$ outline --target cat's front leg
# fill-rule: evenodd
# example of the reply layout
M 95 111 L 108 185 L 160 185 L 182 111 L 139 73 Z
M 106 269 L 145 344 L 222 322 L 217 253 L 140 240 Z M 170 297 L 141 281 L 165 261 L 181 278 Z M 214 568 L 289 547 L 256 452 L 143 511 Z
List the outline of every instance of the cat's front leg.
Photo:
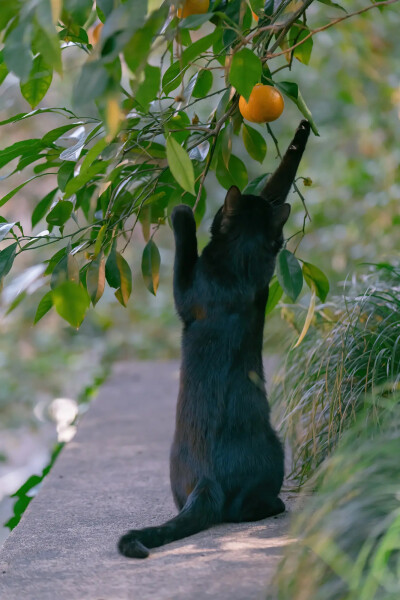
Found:
M 190 287 L 192 280 L 194 268 L 198 258 L 196 231 L 196 225 L 193 213 L 190 207 L 184 204 L 175 207 L 171 215 L 171 219 L 175 238 L 175 244 L 176 248 L 175 252 L 174 275 L 174 289 L 175 299 L 177 302 L 181 295 Z

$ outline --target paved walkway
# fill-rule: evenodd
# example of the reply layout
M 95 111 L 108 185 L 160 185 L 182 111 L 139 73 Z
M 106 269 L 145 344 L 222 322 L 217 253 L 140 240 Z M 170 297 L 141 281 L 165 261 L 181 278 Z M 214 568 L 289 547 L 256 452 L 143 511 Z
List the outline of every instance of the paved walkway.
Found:
M 262 600 L 286 541 L 287 514 L 252 524 L 223 525 L 152 551 L 151 557 L 144 561 L 124 559 L 116 553 L 116 540 L 127 529 L 160 523 L 175 514 L 168 478 L 168 453 L 174 425 L 174 414 L 178 383 L 178 366 L 176 362 L 154 363 L 119 364 L 80 424 L 76 438 L 65 448 L 37 497 L 30 505 L 20 524 L 9 537 L 0 553 L 0 600 L 168 600 Z

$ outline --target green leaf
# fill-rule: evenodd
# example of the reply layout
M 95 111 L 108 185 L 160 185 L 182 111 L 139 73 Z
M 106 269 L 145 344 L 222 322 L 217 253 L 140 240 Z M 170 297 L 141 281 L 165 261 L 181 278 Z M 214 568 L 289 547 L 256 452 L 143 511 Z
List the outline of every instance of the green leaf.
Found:
M 262 163 L 265 157 L 267 150 L 266 142 L 261 134 L 255 129 L 246 124 L 243 124 L 242 132 L 243 140 L 246 149 L 249 154 L 252 158 L 260 163 Z
M 125 46 L 123 51 L 125 60 L 130 70 L 136 75 L 140 72 L 145 63 L 150 52 L 154 37 L 158 34 L 168 15 L 169 8 L 168 3 L 164 3 L 161 7 L 153 12 L 149 17 L 144 25 L 140 29 L 135 32 L 130 40 Z
M 277 278 L 285 293 L 294 301 L 297 299 L 302 289 L 303 283 L 303 274 L 298 260 L 291 252 L 286 249 L 282 249 L 279 253 L 277 259 Z
M 261 175 L 254 179 L 247 185 L 243 191 L 244 194 L 259 195 L 261 195 L 261 193 L 264 188 L 267 181 L 269 177 L 268 173 L 267 175 Z
M 37 223 L 44 217 L 50 208 L 58 188 L 55 188 L 45 196 L 36 206 L 32 213 L 31 221 L 32 223 L 32 228 L 34 228 Z
M 84 158 L 81 164 L 81 169 L 80 167 L 79 175 L 80 175 L 86 172 L 92 164 L 94 162 L 107 146 L 107 142 L 105 138 L 100 138 L 96 143 L 87 153 Z
M 120 277 L 120 286 L 115 293 L 115 296 L 122 306 L 126 307 L 132 290 L 132 275 L 131 270 L 127 262 L 120 253 L 116 252 L 116 262 Z
M 262 70 L 262 64 L 259 58 L 248 48 L 244 48 L 233 55 L 229 76 L 229 81 L 244 98 L 248 100 L 252 90 L 256 83 L 260 81 Z
M 185 67 L 200 55 L 204 53 L 213 43 L 219 35 L 219 31 L 216 29 L 211 33 L 207 35 L 202 37 L 198 40 L 190 45 L 188 48 L 183 51 L 181 58 L 181 63 L 183 67 Z
M 63 0 L 62 20 L 65 24 L 69 25 L 70 24 L 83 26 L 86 22 L 89 16 L 92 9 L 93 4 L 93 0 Z
M 17 243 L 13 243 L 6 248 L 0 252 L 0 281 L 8 274 L 11 269 L 16 255 Z
M 176 89 L 180 84 L 182 80 L 182 76 L 184 72 L 184 68 L 181 74 L 181 67 L 179 62 L 173 62 L 170 66 L 165 72 L 162 79 L 162 88 L 165 95 L 168 95 L 172 91 Z
M 42 175 L 36 175 L 16 187 L 7 194 L 1 198 L 0 203 L 0 207 L 4 205 L 16 194 L 24 187 L 33 180 L 36 179 Z
M 336 3 L 331 0 L 318 0 L 319 2 L 331 7 L 342 10 L 343 11 L 347 14 L 347 10 L 343 7 L 337 3 Z
M 275 307 L 277 305 L 283 294 L 283 290 L 279 282 L 280 281 L 274 281 L 269 287 L 269 291 L 265 314 L 268 315 Z
M 147 112 L 150 102 L 156 99 L 159 90 L 161 77 L 161 70 L 159 67 L 155 67 L 148 64 L 146 64 L 144 71 L 145 77 L 144 81 L 139 87 L 136 93 L 136 99 L 138 103 L 142 106 L 143 110 Z
M 276 87 L 294 102 L 300 111 L 310 123 L 313 133 L 317 136 L 319 136 L 319 133 L 314 121 L 311 113 L 304 100 L 296 83 L 290 82 L 275 82 Z
M 306 40 L 299 46 L 294 49 L 293 52 L 294 57 L 304 64 L 308 65 L 310 59 L 313 46 L 313 41 L 312 36 Z M 304 28 L 304 26 L 294 25 L 290 28 L 289 41 L 289 45 L 292 46 L 300 42 L 309 35 L 310 32 L 308 28 Z
M 34 59 L 31 72 L 28 79 L 25 83 L 21 83 L 20 86 L 21 92 L 26 101 L 30 104 L 32 108 L 36 107 L 46 94 L 50 86 L 52 79 L 52 68 L 46 65 L 41 55 L 39 55 Z
M 53 289 L 62 283 L 66 281 L 72 281 L 78 284 L 79 280 L 79 267 L 76 259 L 73 255 L 68 252 L 57 262 L 52 271 L 51 276 L 50 287 Z M 48 271 L 46 268 L 46 273 Z
M 110 287 L 115 289 L 120 287 L 120 283 L 121 279 L 117 263 L 117 258 L 116 243 L 114 243 L 111 250 L 106 262 L 105 271 L 106 279 Z
M 87 310 L 90 304 L 90 299 L 88 294 L 85 289 L 78 284 L 70 281 L 66 281 L 52 291 L 53 303 L 58 314 L 73 327 L 78 329 L 83 321 Z
M 43 297 L 39 303 L 35 316 L 34 320 L 34 324 L 35 324 L 44 317 L 47 312 L 52 308 L 53 304 L 53 296 L 52 291 L 48 291 Z
M 46 218 L 47 223 L 57 226 L 61 227 L 67 222 L 71 215 L 73 209 L 73 205 L 70 201 L 60 200 L 49 213 Z
M 316 294 L 321 301 L 324 303 L 329 292 L 329 282 L 326 276 L 319 268 L 312 264 L 307 262 L 303 262 L 303 267 L 302 269 L 304 278 L 308 286 L 312 289 L 314 284 L 316 290 Z
M 230 120 L 225 127 L 222 132 L 221 147 L 221 153 L 224 164 L 227 170 L 229 167 L 229 161 L 231 156 L 232 150 L 233 125 Z
M 159 283 L 159 278 L 160 262 L 161 262 L 159 250 L 153 240 L 149 240 L 145 247 L 143 252 L 141 265 L 143 278 L 147 288 L 154 295 L 156 295 Z
M 174 116 L 167 121 L 166 126 L 169 130 L 175 130 L 171 134 L 174 139 L 180 144 L 186 140 L 190 135 L 191 131 L 185 128 L 191 125 L 190 119 L 184 111 L 180 111 Z
M 84 106 L 101 97 L 111 82 L 111 79 L 103 63 L 99 60 L 93 60 L 83 65 L 81 73 L 74 86 L 73 99 L 73 103 L 77 106 Z
M 68 182 L 65 188 L 65 197 L 67 198 L 76 192 L 97 175 L 105 171 L 105 170 L 109 162 L 103 161 L 98 161 L 90 166 L 87 170 L 79 174 Z
M 90 263 L 86 273 L 86 278 L 87 290 L 91 299 L 93 306 L 95 306 L 103 294 L 105 286 L 105 262 L 104 258 L 103 253 L 101 253 Z
M 0 224 L 0 242 L 1 242 L 14 226 L 17 223 L 13 222 L 11 223 L 6 223 Z
M 226 168 L 223 160 L 219 159 L 217 164 L 216 175 L 219 182 L 225 189 L 229 189 L 232 185 L 236 185 L 241 191 L 247 185 L 248 179 L 247 171 L 243 161 L 236 156 L 232 154 L 229 159 L 229 169 Z
M 192 194 L 195 195 L 194 184 L 194 172 L 193 165 L 185 149 L 171 136 L 169 136 L 166 143 L 166 151 L 168 163 L 172 174 L 175 179 L 182 188 Z
M 44 23 L 40 22 L 40 19 L 37 19 L 35 25 L 36 30 L 35 35 L 34 45 L 43 57 L 47 65 L 54 69 L 61 77 L 63 72 L 62 65 L 60 40 L 53 25 L 49 23 L 44 26 Z M 39 6 L 43 7 L 46 11 L 46 3 L 42 2 Z
M 67 183 L 72 179 L 76 163 L 72 161 L 65 161 L 60 167 L 58 171 L 57 177 L 57 181 L 59 189 L 64 193 Z
M 212 11 L 207 13 L 199 14 L 193 14 L 181 20 L 177 28 L 184 29 L 196 29 L 206 22 L 210 20 L 213 16 Z
M 132 290 L 132 276 L 130 267 L 126 261 L 116 249 L 116 243 L 114 243 L 106 263 L 105 272 L 106 279 L 110 287 L 114 288 L 118 288 L 115 295 L 119 302 L 124 306 L 126 305 Z
M 3 51 L 0 51 L 0 85 L 1 85 L 8 74 L 8 70 L 6 65 L 4 62 L 4 60 Z
M 13 72 L 21 81 L 25 81 L 28 78 L 31 71 L 33 62 L 31 48 L 32 28 L 32 24 L 26 20 L 22 20 L 11 32 L 7 37 L 5 41 L 5 45 L 3 51 L 4 61 L 7 66 L 8 70 Z
M 213 82 L 213 76 L 211 70 L 202 69 L 204 70 L 199 71 L 197 79 L 195 85 L 193 89 L 192 96 L 196 98 L 204 98 L 209 92 L 212 86 Z

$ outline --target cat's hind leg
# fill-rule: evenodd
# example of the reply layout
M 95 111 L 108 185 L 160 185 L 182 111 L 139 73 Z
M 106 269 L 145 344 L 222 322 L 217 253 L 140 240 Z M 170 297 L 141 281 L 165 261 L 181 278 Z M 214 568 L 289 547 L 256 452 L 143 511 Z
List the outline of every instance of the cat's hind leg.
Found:
M 275 494 L 271 494 L 268 488 L 270 486 L 262 484 L 247 487 L 239 492 L 232 500 L 225 509 L 225 519 L 229 522 L 239 522 L 256 521 L 285 512 L 285 506 L 282 500 Z
M 222 521 L 222 512 L 224 501 L 224 496 L 221 486 L 215 481 L 203 477 L 198 483 L 180 512 L 176 517 L 157 527 L 149 527 L 142 529 L 129 531 L 119 539 L 118 546 L 120 553 L 127 557 L 134 558 L 146 558 L 149 554 L 148 549 L 161 546 L 170 542 L 181 539 L 199 532 Z

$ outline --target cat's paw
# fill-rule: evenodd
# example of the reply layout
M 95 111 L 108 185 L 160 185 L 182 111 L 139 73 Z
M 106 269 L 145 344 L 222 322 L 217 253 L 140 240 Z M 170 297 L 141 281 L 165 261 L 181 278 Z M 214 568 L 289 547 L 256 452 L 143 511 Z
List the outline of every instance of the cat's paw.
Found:
M 140 531 L 131 530 L 124 534 L 120 539 L 118 543 L 118 549 L 120 553 L 124 556 L 131 558 L 147 558 L 149 555 L 149 551 L 139 539 Z
M 175 207 L 174 208 L 171 214 L 171 220 L 174 231 L 178 233 L 185 233 L 189 230 L 196 230 L 195 221 L 193 213 L 191 208 L 188 205 L 182 204 Z

